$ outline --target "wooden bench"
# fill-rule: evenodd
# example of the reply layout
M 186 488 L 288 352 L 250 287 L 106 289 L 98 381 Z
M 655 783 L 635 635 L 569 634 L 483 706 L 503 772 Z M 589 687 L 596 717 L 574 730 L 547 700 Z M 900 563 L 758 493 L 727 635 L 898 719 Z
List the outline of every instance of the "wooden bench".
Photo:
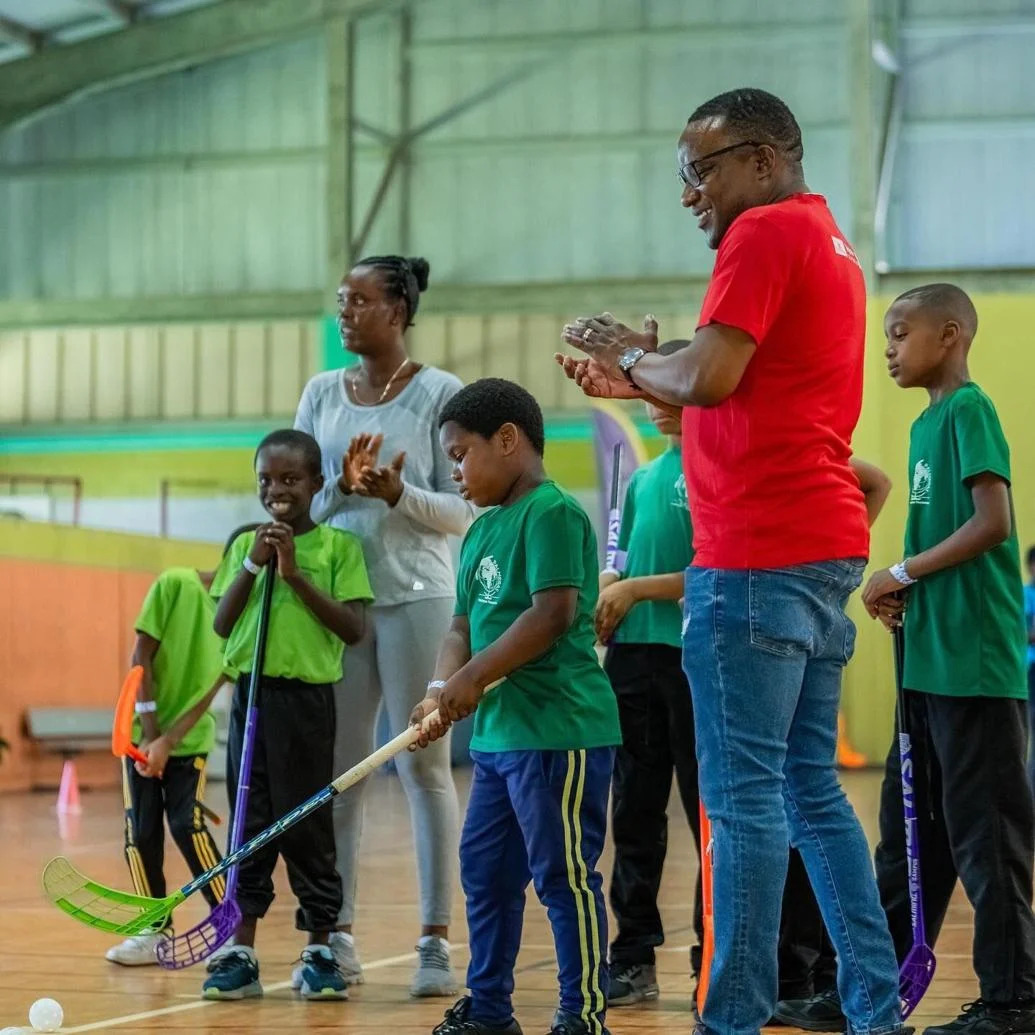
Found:
M 110 750 L 114 712 L 113 708 L 87 708 L 57 707 L 53 708 L 31 708 L 25 712 L 25 731 L 28 738 L 37 743 L 45 751 L 62 754 L 66 759 L 86 751 L 101 750 Z

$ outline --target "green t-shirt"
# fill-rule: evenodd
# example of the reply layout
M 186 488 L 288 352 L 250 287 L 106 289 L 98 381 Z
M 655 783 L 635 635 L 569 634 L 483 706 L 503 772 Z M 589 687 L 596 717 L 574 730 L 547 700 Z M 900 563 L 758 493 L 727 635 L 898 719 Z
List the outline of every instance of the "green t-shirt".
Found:
M 214 605 L 195 570 L 187 568 L 172 568 L 161 573 L 150 588 L 135 623 L 135 630 L 160 642 L 152 666 L 154 700 L 157 706 L 156 720 L 160 730 L 165 731 L 213 687 L 223 670 L 223 643 L 213 630 Z M 214 745 L 216 725 L 213 715 L 207 711 L 171 753 L 177 757 L 208 754 Z M 134 739 L 138 743 L 142 734 L 138 718 L 134 724 Z
M 941 695 L 1028 698 L 1025 665 L 1026 641 L 1017 534 L 1014 526 L 1005 542 L 969 561 L 923 578 L 910 588 L 905 623 L 906 648 L 904 682 L 907 688 Z M 905 539 L 905 556 L 912 556 L 946 539 L 974 515 L 974 508 L 967 480 L 987 472 L 1011 482 L 1009 451 L 993 404 L 975 383 L 968 383 L 924 411 L 911 428 L 909 470 L 910 497 Z
M 627 554 L 622 578 L 658 575 L 684 570 L 693 561 L 692 529 L 680 448 L 674 445 L 654 460 L 634 472 L 625 496 L 618 548 Z M 614 642 L 681 646 L 682 615 L 677 600 L 641 601 L 632 607 L 615 631 Z
M 315 684 L 336 682 L 342 678 L 343 642 L 320 622 L 286 583 L 278 578 L 273 594 L 263 674 L 273 677 L 292 678 Z M 301 573 L 315 586 L 334 599 L 341 601 L 371 601 L 373 597 L 359 540 L 351 533 L 321 525 L 295 538 L 296 562 Z M 248 602 L 227 640 L 224 664 L 237 672 L 251 672 L 264 575 L 254 580 Z M 236 577 L 254 542 L 255 532 L 239 535 L 217 572 L 211 591 L 214 598 L 220 598 Z
M 522 613 L 531 608 L 533 594 L 555 587 L 578 587 L 579 593 L 574 623 L 543 655 L 513 671 L 501 685 L 487 694 L 476 710 L 471 749 L 489 752 L 516 750 L 566 750 L 616 745 L 622 742 L 615 698 L 594 651 L 593 614 L 597 596 L 597 555 L 595 538 L 588 517 L 576 501 L 548 480 L 511 505 L 493 508 L 475 521 L 464 538 L 458 570 L 456 614 L 468 616 L 472 653 L 477 653 L 496 641 Z

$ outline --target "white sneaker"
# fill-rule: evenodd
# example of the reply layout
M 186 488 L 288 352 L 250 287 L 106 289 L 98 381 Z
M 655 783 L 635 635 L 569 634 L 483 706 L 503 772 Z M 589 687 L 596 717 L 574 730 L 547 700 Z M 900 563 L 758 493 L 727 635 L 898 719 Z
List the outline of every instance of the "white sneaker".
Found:
M 456 995 L 458 987 L 457 982 L 451 966 L 449 953 L 450 947 L 448 941 L 438 936 L 429 935 L 421 937 L 416 947 L 418 955 L 418 966 L 410 987 L 410 996 L 418 998 Z
M 155 933 L 130 937 L 107 951 L 105 955 L 107 960 L 124 966 L 142 966 L 158 964 L 156 953 L 157 946 L 166 936 L 160 933 Z
M 364 978 L 360 960 L 353 935 L 345 932 L 335 932 L 330 935 L 329 946 L 348 985 L 364 984 Z

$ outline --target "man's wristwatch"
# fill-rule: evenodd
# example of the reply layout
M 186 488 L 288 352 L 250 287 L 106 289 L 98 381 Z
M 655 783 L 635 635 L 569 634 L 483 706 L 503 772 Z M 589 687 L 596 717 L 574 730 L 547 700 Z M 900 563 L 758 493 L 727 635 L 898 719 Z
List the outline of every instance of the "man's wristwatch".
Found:
M 642 348 L 634 346 L 626 349 L 622 352 L 618 359 L 618 367 L 631 384 L 638 387 L 631 373 L 632 369 L 647 352 Z

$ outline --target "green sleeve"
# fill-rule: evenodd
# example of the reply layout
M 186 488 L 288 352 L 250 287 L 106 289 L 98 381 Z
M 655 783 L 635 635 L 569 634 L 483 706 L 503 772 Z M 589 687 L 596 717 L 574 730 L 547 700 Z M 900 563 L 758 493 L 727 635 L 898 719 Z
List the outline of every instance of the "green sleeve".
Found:
M 235 539 L 230 549 L 218 567 L 209 592 L 211 597 L 216 600 L 220 599 L 232 583 L 240 569 L 254 541 L 255 533 L 251 532 L 242 534 Z
M 466 554 L 468 550 L 468 537 L 465 538 L 462 544 L 457 564 L 455 599 L 453 613 L 454 617 L 468 616 L 470 603 L 468 589 L 470 582 L 466 560 Z
M 162 573 L 152 584 L 146 596 L 134 626 L 136 631 L 147 635 L 158 641 L 162 641 L 176 597 L 176 585 L 166 578 Z
M 336 601 L 372 601 L 374 597 L 370 584 L 361 545 L 355 536 L 346 532 L 339 532 L 335 535 L 334 546 L 331 594 Z
M 618 551 L 627 552 L 631 537 L 631 533 L 635 517 L 635 502 L 638 483 L 640 479 L 640 473 L 644 468 L 640 468 L 633 474 L 626 491 L 622 513 L 618 544 Z
M 527 567 L 526 574 L 528 589 L 531 594 L 555 587 L 583 587 L 586 576 L 583 559 L 586 537 L 589 531 L 586 515 L 566 502 L 557 502 L 530 516 L 525 527 Z
M 983 397 L 966 401 L 955 413 L 954 427 L 960 461 L 961 478 L 965 482 L 983 473 L 992 473 L 1011 483 L 1009 449 L 996 412 L 990 401 Z

